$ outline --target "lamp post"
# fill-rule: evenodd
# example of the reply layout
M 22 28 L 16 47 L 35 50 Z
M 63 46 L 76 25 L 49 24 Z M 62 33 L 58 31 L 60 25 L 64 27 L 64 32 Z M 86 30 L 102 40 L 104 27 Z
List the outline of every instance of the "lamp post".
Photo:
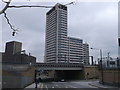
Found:
M 37 70 L 35 68 L 35 88 L 37 88 Z
M 120 79 L 119 73 L 120 67 L 120 58 L 118 56 L 117 58 L 117 64 L 118 76 L 118 89 L 120 86 L 120 81 L 119 83 Z
M 95 50 L 99 50 L 100 52 L 100 62 L 101 74 L 101 78 L 102 84 L 104 84 L 103 77 L 103 72 L 102 59 L 102 49 L 92 48 L 91 49 Z

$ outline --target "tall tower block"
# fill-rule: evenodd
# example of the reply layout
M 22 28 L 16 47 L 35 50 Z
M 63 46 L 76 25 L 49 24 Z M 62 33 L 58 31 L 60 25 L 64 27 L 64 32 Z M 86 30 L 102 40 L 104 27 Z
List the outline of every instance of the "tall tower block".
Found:
M 45 62 L 48 63 L 58 63 L 65 62 L 67 54 L 67 7 L 64 5 L 60 5 L 62 4 L 57 3 L 53 8 L 46 13 L 46 38 L 45 42 L 46 40 L 45 45 Z

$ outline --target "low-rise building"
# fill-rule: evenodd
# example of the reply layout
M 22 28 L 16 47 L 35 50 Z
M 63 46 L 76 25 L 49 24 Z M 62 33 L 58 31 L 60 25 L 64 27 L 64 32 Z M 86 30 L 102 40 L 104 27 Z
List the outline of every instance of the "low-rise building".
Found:
M 35 64 L 36 62 L 36 57 L 32 56 L 29 54 L 29 55 L 25 53 L 25 50 L 22 50 L 22 43 L 20 42 L 14 41 L 10 41 L 12 42 L 7 42 L 6 44 L 5 53 L 2 54 L 2 63 L 9 63 L 24 64 L 29 64 L 30 63 Z
M 36 59 L 35 57 L 30 55 L 29 53 L 29 55 L 25 53 L 25 50 L 22 50 L 22 44 L 21 42 L 13 41 L 11 42 L 7 42 L 6 44 L 5 53 L 1 52 L 3 53 L 0 53 L 2 56 L 2 89 L 11 88 L 23 88 L 30 84 L 34 82 L 35 78 L 35 69 L 34 64 L 36 63 Z M 11 82 L 12 80 L 12 84 Z

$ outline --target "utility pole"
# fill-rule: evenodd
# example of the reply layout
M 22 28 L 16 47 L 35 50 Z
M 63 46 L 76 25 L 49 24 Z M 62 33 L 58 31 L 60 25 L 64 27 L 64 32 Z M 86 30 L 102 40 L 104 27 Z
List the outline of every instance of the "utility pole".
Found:
M 109 67 L 110 57 L 110 52 L 106 53 L 108 54 L 107 59 L 107 67 Z
M 92 65 L 94 65 L 93 56 L 90 56 L 91 58 Z
M 102 49 L 92 48 L 91 49 L 95 50 L 99 50 L 100 52 L 100 62 L 101 74 L 101 80 L 102 84 L 104 84 L 103 73 L 103 66 L 102 53 Z
M 102 54 L 102 50 L 100 48 L 100 52 L 101 62 L 101 76 L 102 84 L 104 84 L 103 77 L 103 67 Z
M 35 68 L 35 88 L 37 88 L 37 72 Z

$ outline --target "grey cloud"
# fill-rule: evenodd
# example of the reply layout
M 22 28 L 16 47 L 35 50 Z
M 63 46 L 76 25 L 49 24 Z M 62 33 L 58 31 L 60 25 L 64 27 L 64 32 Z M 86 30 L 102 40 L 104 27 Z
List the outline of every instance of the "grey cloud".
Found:
M 90 44 L 90 47 L 94 47 L 96 48 L 103 49 L 104 53 L 103 51 L 104 56 L 108 55 L 106 53 L 110 51 L 111 56 L 115 57 L 116 56 L 117 56 L 117 31 L 118 30 L 117 25 L 117 19 L 118 21 L 117 14 L 117 3 L 110 3 L 112 2 L 104 3 L 95 3 L 89 2 L 91 3 L 78 3 L 75 5 L 68 6 L 68 32 L 69 36 L 72 36 L 77 37 L 82 39 L 86 42 Z M 24 8 L 22 9 L 11 9 L 7 10 L 8 17 L 9 17 L 12 23 L 15 27 L 19 27 L 22 31 L 18 32 L 20 33 L 14 37 L 11 36 L 11 31 L 9 27 L 4 18 L 3 18 L 2 22 L 3 26 L 3 41 L 2 45 L 4 46 L 6 41 L 17 40 L 22 42 L 23 44 L 23 49 L 25 49 L 28 51 L 26 52 L 31 52 L 33 55 L 37 57 L 37 61 L 43 61 L 44 56 L 45 44 L 45 31 L 46 15 L 45 17 L 46 12 L 50 9 L 36 8 Z M 96 51 L 90 50 L 90 55 L 92 55 L 96 58 L 99 57 L 99 51 Z M 34 3 L 32 4 L 41 5 L 53 5 L 56 3 Z M 18 5 L 20 4 L 18 3 L 17 3 Z

